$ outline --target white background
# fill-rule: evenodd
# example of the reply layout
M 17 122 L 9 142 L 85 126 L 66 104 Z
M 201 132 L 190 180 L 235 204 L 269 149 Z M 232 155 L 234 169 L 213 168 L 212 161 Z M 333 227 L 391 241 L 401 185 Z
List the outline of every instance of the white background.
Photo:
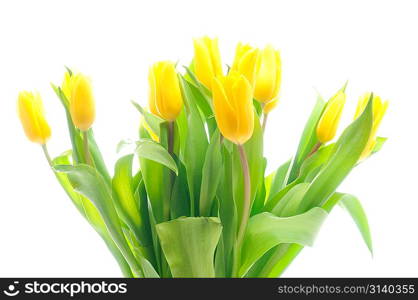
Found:
M 136 139 L 139 115 L 129 102 L 132 98 L 145 105 L 147 94 L 147 69 L 153 61 L 169 59 L 187 65 L 192 55 L 192 38 L 203 35 L 218 36 L 224 63 L 230 63 L 238 40 L 260 46 L 270 43 L 281 50 L 283 65 L 281 103 L 270 116 L 266 136 L 266 152 L 271 170 L 290 157 L 296 148 L 299 135 L 315 100 L 315 88 L 328 98 L 348 79 L 348 99 L 343 122 L 346 126 L 351 119 L 359 95 L 370 90 L 391 101 L 379 134 L 390 138 L 381 152 L 355 170 L 341 186 L 340 191 L 353 193 L 361 199 L 368 214 L 374 239 L 375 257 L 370 256 L 349 216 L 338 207 L 334 210 L 321 231 L 313 248 L 305 249 L 284 276 L 418 276 L 417 206 L 417 91 L 418 82 L 417 7 L 414 1 L 242 1 L 0 1 L 0 177 L 0 276 L 120 276 L 118 267 L 102 241 L 80 216 L 59 186 L 44 160 L 40 147 L 26 140 L 16 115 L 16 98 L 20 89 L 36 89 L 42 94 L 53 134 L 48 147 L 55 156 L 70 147 L 63 111 L 48 83 L 61 83 L 65 64 L 93 78 L 97 105 L 96 137 L 111 169 L 116 157 L 115 146 L 122 138 Z

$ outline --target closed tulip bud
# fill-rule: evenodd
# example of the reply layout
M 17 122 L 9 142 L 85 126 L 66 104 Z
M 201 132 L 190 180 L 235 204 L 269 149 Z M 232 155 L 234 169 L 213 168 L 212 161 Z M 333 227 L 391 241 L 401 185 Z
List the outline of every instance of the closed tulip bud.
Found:
M 205 37 L 194 39 L 194 65 L 195 73 L 200 82 L 204 85 L 211 90 L 212 88 L 211 86 L 213 77 L 223 76 L 220 54 L 218 46 L 218 38 L 211 39 L 205 35 Z
M 379 96 L 375 95 L 373 95 L 373 122 L 372 126 L 371 135 L 375 135 L 387 109 L 389 103 L 386 101 L 383 102 Z M 355 120 L 363 112 L 371 96 L 371 93 L 366 93 L 359 99 L 358 103 L 354 118 Z
M 342 113 L 345 104 L 346 98 L 344 91 L 340 91 L 331 98 L 327 104 L 325 109 L 317 126 L 316 131 L 318 139 L 321 143 L 325 143 L 333 139 L 335 136 Z
M 257 71 L 257 63 L 259 55 L 259 50 L 248 45 L 244 45 L 240 42 L 237 46 L 234 61 L 231 70 L 239 73 L 245 76 L 249 82 L 254 89 L 256 77 Z
M 18 100 L 18 114 L 22 124 L 24 130 L 27 137 L 30 141 L 44 145 L 51 136 L 51 131 L 49 126 L 45 118 L 42 100 L 39 93 L 35 93 L 24 91 L 19 93 Z
M 373 120 L 372 127 L 367 144 L 360 157 L 360 161 L 361 160 L 369 156 L 373 149 L 376 143 L 376 134 L 382 120 L 386 112 L 389 102 L 385 101 L 383 102 L 379 96 L 373 95 L 372 99 L 373 103 Z M 371 93 L 366 93 L 361 97 L 360 97 L 354 117 L 354 120 L 361 115 L 367 105 L 368 102 L 371 97 Z
M 69 72 L 67 70 L 64 75 L 64 80 L 63 80 L 61 88 L 63 93 L 65 96 L 67 101 L 70 101 L 72 92 L 72 87 L 74 80 L 75 76 L 71 76 Z
M 225 77 L 214 78 L 212 83 L 213 89 L 213 101 L 215 116 L 220 131 L 225 138 L 236 144 L 241 145 L 245 143 L 252 135 L 254 128 L 254 116 L 252 92 L 251 86 L 247 79 L 242 75 L 232 71 Z
M 92 125 L 95 119 L 95 103 L 92 90 L 91 84 L 89 79 L 81 73 L 72 76 L 75 77 L 71 79 L 71 96 L 69 100 L 70 102 L 70 112 L 72 120 L 75 126 L 82 131 L 87 131 Z
M 271 111 L 272 110 L 276 107 L 278 103 L 278 99 L 274 99 L 276 100 L 273 100 L 265 104 L 263 108 L 263 113 L 265 114 L 269 114 Z
M 181 111 L 183 102 L 179 82 L 174 63 L 167 61 L 162 61 L 154 64 L 149 71 L 149 105 L 151 112 L 165 120 L 170 122 L 175 120 Z
M 280 53 L 271 46 L 267 46 L 267 47 L 260 51 L 260 52 L 257 64 L 257 70 L 254 93 L 254 98 L 258 101 L 262 103 L 266 103 L 271 101 L 277 97 L 279 93 L 280 89 L 281 79 L 281 64 Z

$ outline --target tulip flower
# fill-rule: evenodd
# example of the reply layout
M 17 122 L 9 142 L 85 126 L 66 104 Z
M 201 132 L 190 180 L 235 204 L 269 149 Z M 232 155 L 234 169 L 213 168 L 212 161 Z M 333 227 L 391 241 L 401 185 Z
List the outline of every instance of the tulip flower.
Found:
M 262 103 L 266 103 L 271 101 L 277 98 L 280 89 L 281 77 L 281 64 L 280 53 L 271 46 L 267 46 L 267 47 L 260 51 L 257 66 L 257 70 L 254 93 L 254 98 L 258 101 Z
M 333 139 L 335 136 L 342 113 L 346 99 L 346 94 L 341 90 L 331 98 L 327 104 L 325 109 L 318 123 L 316 130 L 317 136 L 320 143 L 325 143 Z
M 372 96 L 373 106 L 373 119 L 372 128 L 370 134 L 369 139 L 359 159 L 362 160 L 369 156 L 373 149 L 376 143 L 376 134 L 378 129 L 387 109 L 389 103 L 386 101 L 383 102 L 379 96 L 374 95 Z M 367 105 L 368 102 L 371 97 L 372 93 L 366 93 L 361 97 L 360 97 L 354 117 L 354 120 L 361 115 Z
M 265 104 L 263 108 L 263 113 L 266 115 L 270 113 L 277 105 L 278 103 L 278 99 L 274 99 L 276 100 L 273 100 Z
M 69 100 L 70 104 L 70 112 L 72 120 L 75 126 L 82 131 L 87 131 L 92 125 L 95 119 L 95 104 L 91 85 L 90 81 L 87 77 L 82 74 L 76 74 L 72 80 L 71 78 L 71 96 Z
M 237 46 L 234 61 L 232 65 L 231 70 L 239 73 L 245 76 L 247 80 L 248 80 L 252 87 L 254 87 L 257 73 L 257 65 L 259 54 L 259 50 L 250 46 L 249 44 L 244 45 L 240 42 Z
M 175 120 L 181 111 L 183 103 L 179 82 L 174 63 L 166 61 L 162 61 L 154 64 L 149 71 L 149 103 L 150 111 L 154 114 L 167 121 L 171 122 Z
M 195 73 L 197 77 L 208 89 L 212 90 L 212 81 L 213 77 L 223 76 L 220 54 L 218 46 L 218 38 L 211 39 L 205 35 L 205 37 L 194 39 L 194 65 Z
M 65 71 L 63 82 L 61 88 L 65 97 L 68 102 L 70 101 L 72 92 L 72 87 L 74 80 L 75 76 L 73 76 L 67 71 L 66 73 Z
M 244 76 L 232 71 L 226 77 L 214 78 L 212 83 L 213 89 L 213 102 L 216 120 L 219 128 L 223 136 L 234 143 L 240 145 L 244 144 L 252 135 L 254 127 L 254 115 L 252 99 L 252 89 L 250 84 Z
M 46 120 L 44 115 L 44 111 L 42 101 L 40 94 L 26 91 L 24 91 L 19 93 L 18 100 L 18 114 L 22 124 L 25 133 L 27 137 L 30 141 L 44 145 L 51 136 L 51 131 L 49 126 Z

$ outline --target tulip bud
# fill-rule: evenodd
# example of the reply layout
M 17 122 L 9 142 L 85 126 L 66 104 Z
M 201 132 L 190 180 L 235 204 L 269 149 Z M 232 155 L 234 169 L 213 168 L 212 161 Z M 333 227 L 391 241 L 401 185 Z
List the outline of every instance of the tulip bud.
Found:
M 274 99 L 276 100 L 273 100 L 265 104 L 263 108 L 263 113 L 265 114 L 269 114 L 271 111 L 272 110 L 276 107 L 278 103 L 278 99 Z
M 67 101 L 70 101 L 72 92 L 72 87 L 74 80 L 75 76 L 72 76 L 67 70 L 64 75 L 64 79 L 61 88 L 63 93 L 66 98 Z
M 365 148 L 360 156 L 360 160 L 361 160 L 369 156 L 373 149 L 376 143 L 376 134 L 378 129 L 387 109 L 389 103 L 386 101 L 382 102 L 381 98 L 379 96 L 373 95 L 372 99 L 373 103 L 373 120 L 372 127 L 368 141 Z M 361 115 L 367 105 L 368 102 L 371 97 L 371 93 L 366 93 L 359 99 L 358 103 L 354 118 L 355 119 Z
M 253 48 L 249 45 L 244 45 L 240 42 L 237 46 L 234 61 L 231 70 L 239 73 L 245 76 L 248 81 L 253 88 L 256 80 L 257 68 L 257 63 L 259 55 L 259 49 Z
M 81 73 L 73 75 L 71 79 L 71 96 L 69 100 L 70 102 L 70 112 L 72 120 L 75 126 L 82 131 L 87 131 L 92 125 L 95 119 L 95 104 L 91 84 L 89 79 Z
M 220 54 L 218 46 L 218 38 L 211 39 L 205 35 L 205 37 L 194 39 L 194 65 L 195 73 L 200 82 L 202 82 L 208 89 L 212 89 L 211 85 L 213 77 L 223 76 Z
M 212 83 L 213 89 L 213 103 L 216 121 L 223 136 L 234 143 L 240 145 L 244 144 L 252 135 L 254 127 L 254 113 L 253 106 L 252 89 L 250 84 L 244 76 L 232 71 L 225 77 L 214 78 Z
M 39 93 L 35 93 L 24 91 L 19 93 L 18 100 L 18 114 L 22 124 L 23 128 L 28 139 L 33 142 L 41 144 L 45 144 L 51 135 L 51 131 L 49 126 L 45 118 L 42 100 Z
M 266 103 L 274 99 L 278 96 L 280 88 L 281 78 L 281 64 L 280 53 L 271 46 L 267 46 L 267 47 L 260 51 L 260 52 L 257 64 L 257 72 L 255 84 L 254 97 L 256 100 L 262 103 Z
M 345 93 L 340 90 L 337 94 L 332 97 L 327 104 L 325 109 L 318 123 L 316 130 L 317 135 L 318 139 L 321 143 L 325 143 L 333 139 L 335 136 L 342 113 L 346 99 Z
M 376 133 L 385 113 L 387 109 L 389 103 L 386 101 L 382 102 L 381 97 L 377 96 L 378 95 L 373 95 L 372 102 L 373 100 L 373 117 L 372 132 L 371 136 L 376 134 Z M 363 112 L 371 96 L 371 93 L 366 93 L 359 99 L 358 103 L 354 118 L 355 120 Z
M 166 61 L 162 61 L 154 64 L 149 71 L 149 105 L 151 112 L 165 120 L 170 122 L 175 120 L 181 111 L 183 102 L 179 82 L 174 63 Z

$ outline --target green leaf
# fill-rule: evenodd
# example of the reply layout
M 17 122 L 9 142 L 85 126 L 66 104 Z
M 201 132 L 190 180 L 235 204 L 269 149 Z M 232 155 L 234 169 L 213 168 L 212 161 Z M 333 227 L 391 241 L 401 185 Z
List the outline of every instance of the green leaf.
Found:
M 383 137 L 377 137 L 376 139 L 376 143 L 372 150 L 371 154 L 374 154 L 380 151 L 383 146 L 387 140 L 389 138 Z
M 135 197 L 135 191 L 133 183 L 132 170 L 132 164 L 134 155 L 130 154 L 122 157 L 116 162 L 114 176 L 112 182 L 114 202 L 118 212 L 122 219 L 135 234 L 140 243 L 141 246 L 148 246 L 152 243 L 148 238 L 147 234 L 143 231 L 145 227 L 144 221 L 140 214 L 140 202 Z
M 131 101 L 134 106 L 142 115 L 145 121 L 156 135 L 160 137 L 160 128 L 161 124 L 165 122 L 164 120 L 157 116 L 149 112 L 136 102 L 135 101 Z
M 235 243 L 237 227 L 237 212 L 235 204 L 233 200 L 233 186 L 232 157 L 226 145 L 224 140 L 222 144 L 221 150 L 223 161 L 222 178 L 217 193 L 219 215 L 223 227 L 222 232 L 222 243 L 219 243 L 216 255 L 217 271 L 222 273 L 227 277 L 231 276 L 232 270 L 232 251 L 234 243 Z M 221 251 L 218 250 L 222 247 Z
M 178 160 L 177 162 L 179 166 L 179 175 L 175 179 L 170 200 L 171 218 L 174 219 L 184 216 L 189 216 L 190 212 L 190 198 L 187 180 L 187 176 L 185 167 L 183 163 Z
M 184 100 L 189 110 L 187 116 L 187 131 L 185 147 L 183 157 L 180 157 L 186 168 L 188 184 L 189 188 L 191 205 L 190 206 L 192 216 L 198 214 L 198 206 L 200 199 L 200 194 L 202 178 L 202 171 L 208 145 L 208 140 L 205 128 L 205 124 L 195 102 L 195 97 L 192 91 L 191 86 L 186 80 L 180 77 L 181 88 Z
M 137 276 L 143 276 L 142 271 L 131 251 L 125 239 L 117 213 L 114 207 L 110 188 L 106 183 L 103 177 L 94 169 L 87 165 L 81 164 L 76 166 L 62 165 L 53 166 L 56 171 L 66 173 L 75 191 L 79 193 L 92 201 L 95 206 L 98 210 L 112 238 Z
M 302 199 L 299 212 L 304 212 L 315 206 L 321 206 L 335 191 L 338 186 L 349 173 L 356 164 L 368 140 L 372 124 L 372 101 L 369 101 L 368 105 L 360 117 L 355 120 L 351 125 L 346 128 L 338 140 L 332 155 L 326 164 L 312 182 L 303 199 Z
M 214 253 L 221 233 L 222 227 L 218 218 L 192 217 L 180 218 L 170 221 L 158 224 L 156 227 L 163 251 L 171 270 L 173 277 L 214 277 Z
M 291 168 L 290 172 L 288 176 L 287 183 L 291 183 L 298 175 L 299 169 L 305 158 L 309 153 L 313 147 L 318 141 L 316 134 L 316 128 L 326 104 L 326 103 L 319 94 L 316 103 L 306 124 L 304 130 L 300 139 L 299 145 L 295 156 L 292 161 Z
M 309 187 L 309 183 L 300 183 L 291 188 L 283 197 L 273 209 L 271 212 L 272 213 L 277 216 L 284 217 L 288 217 L 296 214 L 297 210 L 302 199 L 306 192 Z
M 201 216 L 209 216 L 216 193 L 221 176 L 222 168 L 222 157 L 220 143 L 220 135 L 218 130 L 212 137 L 211 141 L 207 150 L 205 160 L 202 171 L 202 181 L 200 195 L 199 207 Z
M 361 234 L 363 239 L 369 250 L 372 255 L 373 253 L 372 240 L 369 226 L 366 214 L 358 198 L 352 195 L 348 194 L 341 194 L 341 198 L 338 203 L 342 207 L 349 213 L 353 220 L 356 224 Z
M 268 201 L 271 199 L 286 186 L 286 177 L 288 173 L 290 165 L 291 165 L 291 160 L 289 160 L 279 167 L 275 173 L 271 183 L 267 200 Z
M 176 163 L 172 157 L 165 148 L 158 143 L 148 139 L 144 139 L 137 142 L 137 147 L 136 152 L 139 157 L 147 159 L 158 163 L 172 170 L 177 176 L 178 170 Z
M 269 250 L 279 244 L 286 243 L 295 243 L 301 245 L 312 246 L 315 237 L 327 215 L 326 211 L 320 208 L 314 208 L 305 213 L 290 217 L 284 218 L 278 217 L 270 213 L 265 212 L 252 217 L 249 222 L 242 249 L 241 260 L 241 265 L 239 271 L 239 277 L 244 276 L 254 263 L 260 258 Z

